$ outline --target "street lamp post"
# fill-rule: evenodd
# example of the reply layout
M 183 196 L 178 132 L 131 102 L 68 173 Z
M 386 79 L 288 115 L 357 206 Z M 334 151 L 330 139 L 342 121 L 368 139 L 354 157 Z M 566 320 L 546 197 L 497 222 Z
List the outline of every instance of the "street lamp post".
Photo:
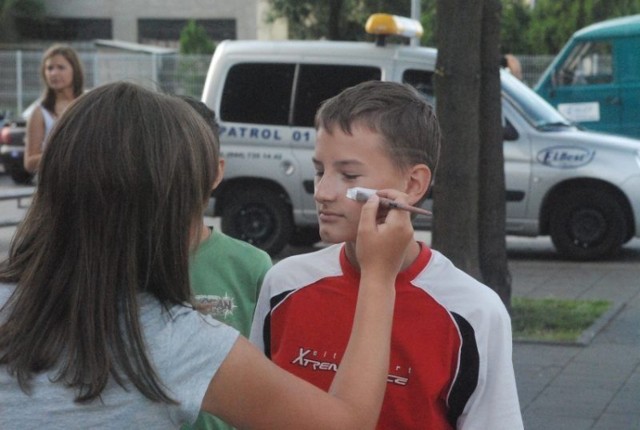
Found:
M 420 22 L 421 8 L 420 0 L 411 0 L 411 18 Z M 418 46 L 420 43 L 420 36 L 416 36 L 418 37 L 411 37 L 410 42 L 411 46 Z

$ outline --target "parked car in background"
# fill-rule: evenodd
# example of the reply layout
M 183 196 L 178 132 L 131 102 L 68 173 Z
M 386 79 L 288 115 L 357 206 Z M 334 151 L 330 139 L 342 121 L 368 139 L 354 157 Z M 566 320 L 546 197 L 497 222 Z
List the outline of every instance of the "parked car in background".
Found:
M 39 101 L 37 100 L 24 110 L 20 117 L 5 121 L 0 132 L 0 162 L 3 164 L 5 172 L 10 175 L 13 180 L 16 184 L 27 185 L 32 183 L 34 175 L 25 170 L 23 163 L 25 149 L 26 123 L 31 113 Z

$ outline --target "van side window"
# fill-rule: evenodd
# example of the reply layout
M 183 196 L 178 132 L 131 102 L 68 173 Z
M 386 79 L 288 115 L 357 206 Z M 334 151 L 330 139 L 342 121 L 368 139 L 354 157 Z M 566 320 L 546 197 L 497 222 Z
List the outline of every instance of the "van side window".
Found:
M 301 64 L 296 88 L 294 109 L 291 124 L 295 126 L 313 127 L 315 114 L 322 101 L 338 94 L 344 89 L 365 81 L 381 79 L 381 70 L 375 67 L 332 65 L 323 65 Z
M 591 85 L 611 83 L 613 80 L 612 47 L 611 43 L 607 42 L 584 42 L 576 45 L 567 57 L 566 61 L 560 67 L 557 82 L 559 86 Z
M 224 85 L 220 109 L 220 118 L 225 121 L 255 124 L 287 125 L 289 118 L 289 109 L 292 93 L 295 64 L 251 63 L 241 63 L 233 66 L 229 71 Z
M 402 82 L 410 85 L 417 89 L 425 98 L 430 105 L 435 105 L 435 94 L 433 84 L 433 72 L 431 71 L 415 69 L 408 69 L 404 71 L 402 78 Z

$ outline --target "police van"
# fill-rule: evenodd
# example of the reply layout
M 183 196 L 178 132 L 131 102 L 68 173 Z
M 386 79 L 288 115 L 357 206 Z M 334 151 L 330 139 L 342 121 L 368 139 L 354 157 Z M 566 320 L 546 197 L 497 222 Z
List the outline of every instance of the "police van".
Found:
M 225 179 L 215 193 L 214 216 L 221 216 L 221 228 L 225 233 L 253 244 L 275 255 L 288 244 L 309 245 L 318 241 L 317 216 L 313 195 L 315 170 L 311 161 L 315 138 L 313 123 L 315 112 L 322 101 L 357 83 L 371 79 L 403 82 L 415 86 L 428 100 L 434 100 L 433 80 L 437 51 L 431 48 L 384 42 L 385 35 L 412 36 L 422 31 L 418 22 L 389 15 L 375 14 L 367 22 L 367 31 L 378 36 L 376 43 L 324 41 L 224 41 L 218 45 L 211 62 L 201 99 L 218 114 L 221 127 L 221 152 L 226 161 Z M 506 184 L 507 234 L 527 236 L 550 235 L 557 250 L 570 259 L 597 259 L 610 255 L 635 236 L 640 235 L 640 140 L 583 131 L 577 128 L 528 87 L 504 70 L 501 74 Z M 416 224 L 416 228 L 428 228 L 428 224 Z

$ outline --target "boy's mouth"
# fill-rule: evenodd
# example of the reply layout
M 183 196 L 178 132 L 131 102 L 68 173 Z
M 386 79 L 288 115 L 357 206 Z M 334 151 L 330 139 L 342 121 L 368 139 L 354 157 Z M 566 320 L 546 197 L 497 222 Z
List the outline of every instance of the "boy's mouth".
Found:
M 342 216 L 338 213 L 332 211 L 324 210 L 319 210 L 318 212 L 318 216 L 320 221 L 330 221 L 334 220 L 338 218 L 342 218 Z

